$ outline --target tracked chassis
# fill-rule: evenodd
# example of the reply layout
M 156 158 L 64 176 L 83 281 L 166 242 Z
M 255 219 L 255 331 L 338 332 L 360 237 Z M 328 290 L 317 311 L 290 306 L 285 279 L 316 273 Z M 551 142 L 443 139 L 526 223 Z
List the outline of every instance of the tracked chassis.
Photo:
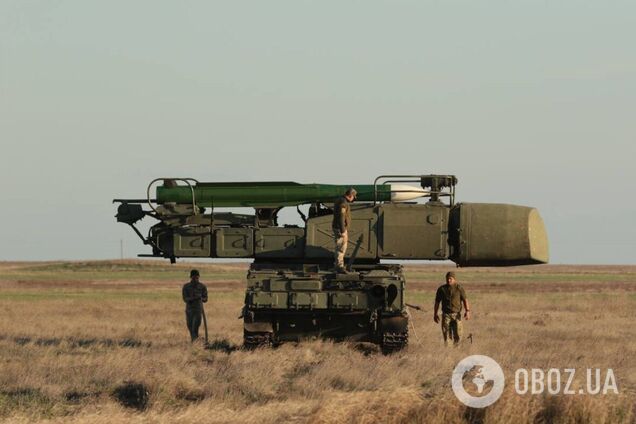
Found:
M 294 267 L 281 267 L 275 264 L 265 264 L 253 263 L 248 274 L 243 316 L 244 324 L 244 343 L 247 348 L 275 345 L 288 341 L 298 341 L 306 339 L 327 339 L 377 343 L 384 353 L 392 353 L 405 347 L 408 342 L 408 320 L 404 304 L 405 281 L 401 265 L 358 265 L 349 274 L 340 274 L 327 270 L 322 270 L 316 265 L 301 265 Z

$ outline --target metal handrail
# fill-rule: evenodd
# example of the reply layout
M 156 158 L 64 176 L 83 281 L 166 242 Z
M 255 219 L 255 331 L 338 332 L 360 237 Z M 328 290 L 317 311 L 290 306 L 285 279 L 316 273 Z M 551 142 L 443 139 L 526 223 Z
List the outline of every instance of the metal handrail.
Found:
M 376 177 L 373 184 L 374 188 L 374 205 L 378 204 L 377 203 L 377 189 L 378 181 L 382 179 L 393 178 L 409 178 L 409 180 L 401 181 L 402 182 L 417 182 L 411 179 L 416 178 L 421 178 L 421 176 L 413 175 L 381 175 L 377 177 Z
M 147 202 L 150 207 L 155 213 L 160 214 L 157 210 L 152 204 L 150 196 L 150 190 L 153 184 L 155 184 L 157 181 L 166 180 L 184 181 L 189 187 L 191 191 L 192 199 L 193 212 L 196 216 L 198 213 L 196 205 L 194 188 L 190 182 L 194 182 L 195 184 L 199 184 L 199 181 L 193 178 L 189 177 L 160 177 L 152 180 L 149 184 L 147 188 Z
M 421 184 L 422 177 L 426 177 L 429 175 L 381 175 L 376 177 L 373 184 L 374 188 L 374 205 L 378 204 L 377 203 L 377 191 L 378 181 L 383 179 L 387 180 L 382 183 L 382 185 L 390 183 L 395 183 L 399 182 L 406 183 L 414 183 L 418 182 Z M 439 196 L 450 197 L 450 206 L 454 206 L 455 188 L 455 184 L 449 187 L 450 191 L 449 193 L 440 191 L 436 192 Z M 434 192 L 429 190 L 424 192 L 426 194 L 433 194 Z M 395 190 L 395 192 L 409 192 L 404 190 Z
M 452 193 L 442 192 L 435 192 L 431 190 L 424 190 L 423 192 L 418 190 L 417 191 L 409 190 L 391 190 L 391 192 L 400 193 L 409 193 L 413 192 L 424 193 L 424 195 L 430 195 L 434 193 L 436 193 L 441 196 L 445 197 L 449 197 L 452 196 Z M 381 183 L 383 185 L 395 183 L 411 183 L 416 181 L 410 180 L 387 180 Z

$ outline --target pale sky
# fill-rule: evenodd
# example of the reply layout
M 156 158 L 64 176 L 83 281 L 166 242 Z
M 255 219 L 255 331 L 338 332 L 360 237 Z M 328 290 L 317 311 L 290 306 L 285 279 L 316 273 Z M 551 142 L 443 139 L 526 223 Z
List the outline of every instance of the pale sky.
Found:
M 284 1 L 224 2 L 0 0 L 0 176 L 3 182 L 0 260 L 85 259 L 118 258 L 121 238 L 127 257 L 149 252 L 126 225 L 115 223 L 113 198 L 142 197 L 150 179 L 163 176 L 191 176 L 203 181 L 283 180 L 345 184 L 370 183 L 376 175 L 387 173 L 449 173 L 459 176 L 458 201 L 513 203 L 538 207 L 548 228 L 552 263 L 636 263 L 636 202 L 634 192 L 636 141 L 636 1 Z

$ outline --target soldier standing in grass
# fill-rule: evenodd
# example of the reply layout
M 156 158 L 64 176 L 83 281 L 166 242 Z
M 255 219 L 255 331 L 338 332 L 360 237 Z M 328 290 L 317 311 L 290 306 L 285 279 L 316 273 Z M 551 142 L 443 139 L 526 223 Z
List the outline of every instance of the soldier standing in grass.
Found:
M 440 320 L 438 313 L 440 302 L 442 305 L 442 313 L 441 326 L 445 345 L 448 345 L 448 339 L 451 338 L 455 346 L 459 344 L 462 334 L 462 324 L 461 319 L 462 303 L 465 309 L 464 318 L 469 321 L 470 316 L 470 309 L 465 292 L 462 286 L 456 282 L 456 276 L 454 272 L 448 272 L 446 275 L 446 283 L 438 288 L 436 294 L 434 308 L 434 322 L 439 324 Z
M 203 303 L 206 303 L 208 299 L 207 289 L 205 285 L 199 282 L 200 275 L 198 270 L 194 269 L 190 272 L 191 281 L 183 286 L 182 291 L 183 300 L 186 304 L 186 323 L 193 343 L 199 336 L 199 328 L 201 323 L 203 308 Z
M 332 226 L 335 244 L 334 259 L 334 267 L 337 273 L 346 273 L 344 262 L 345 255 L 348 243 L 348 229 L 351 223 L 351 217 L 350 204 L 354 201 L 357 194 L 356 190 L 350 187 L 345 194 L 337 199 L 334 204 L 334 212 Z

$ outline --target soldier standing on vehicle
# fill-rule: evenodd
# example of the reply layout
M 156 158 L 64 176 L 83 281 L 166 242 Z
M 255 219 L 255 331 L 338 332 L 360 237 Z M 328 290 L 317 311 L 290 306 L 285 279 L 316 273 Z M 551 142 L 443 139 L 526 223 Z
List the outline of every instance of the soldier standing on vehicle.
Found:
M 337 199 L 334 204 L 334 212 L 332 226 L 335 244 L 334 259 L 334 265 L 336 272 L 343 273 L 347 273 L 344 262 L 344 259 L 348 243 L 348 232 L 351 222 L 351 216 L 350 205 L 355 199 L 357 192 L 354 188 L 350 187 L 345 194 Z
M 464 318 L 470 320 L 470 309 L 465 292 L 462 286 L 456 282 L 456 276 L 454 272 L 448 272 L 446 275 L 446 283 L 438 288 L 436 294 L 434 308 L 434 322 L 439 324 L 440 320 L 438 313 L 440 302 L 442 305 L 442 313 L 441 326 L 445 345 L 448 345 L 448 338 L 452 339 L 455 346 L 459 344 L 462 334 L 462 324 L 461 319 L 462 303 L 465 309 Z
M 190 272 L 191 281 L 183 286 L 182 291 L 183 300 L 186 304 L 186 324 L 193 342 L 198 338 L 199 329 L 201 322 L 203 310 L 203 303 L 206 303 L 208 299 L 207 289 L 205 285 L 199 282 L 200 275 L 198 270 L 194 269 Z

